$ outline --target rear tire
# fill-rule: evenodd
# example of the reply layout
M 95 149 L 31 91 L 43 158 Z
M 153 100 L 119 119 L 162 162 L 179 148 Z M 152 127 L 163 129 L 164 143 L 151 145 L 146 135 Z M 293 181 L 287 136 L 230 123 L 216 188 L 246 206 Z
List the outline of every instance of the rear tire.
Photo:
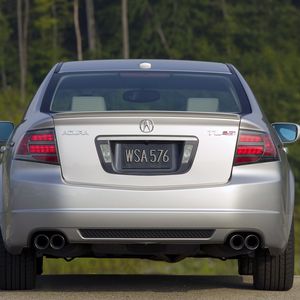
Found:
M 238 259 L 238 271 L 240 275 L 253 275 L 253 258 L 245 257 Z
M 290 289 L 293 285 L 294 273 L 294 223 L 292 223 L 290 234 L 286 250 L 282 254 L 275 256 L 270 255 L 269 250 L 260 250 L 257 254 L 254 261 L 253 267 L 253 283 L 255 288 L 261 290 L 286 291 Z
M 36 259 L 35 255 L 33 251 L 29 249 L 24 249 L 20 255 L 13 255 L 9 253 L 6 249 L 1 234 L 0 237 L 0 288 L 3 290 L 27 290 L 35 288 L 36 272 Z
M 36 274 L 38 275 L 42 275 L 43 271 L 43 257 L 38 257 L 36 263 Z

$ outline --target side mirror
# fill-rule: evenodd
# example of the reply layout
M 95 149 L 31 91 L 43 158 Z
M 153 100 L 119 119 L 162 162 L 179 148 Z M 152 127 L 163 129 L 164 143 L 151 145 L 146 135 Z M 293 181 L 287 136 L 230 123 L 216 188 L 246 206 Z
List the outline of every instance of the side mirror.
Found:
M 6 145 L 7 142 L 10 136 L 14 129 L 14 124 L 10 122 L 2 121 L 0 121 L 0 147 Z
M 287 123 L 280 122 L 276 123 L 271 124 L 277 133 L 281 141 L 285 144 L 292 143 L 296 141 L 300 138 L 300 126 L 296 124 L 292 123 Z

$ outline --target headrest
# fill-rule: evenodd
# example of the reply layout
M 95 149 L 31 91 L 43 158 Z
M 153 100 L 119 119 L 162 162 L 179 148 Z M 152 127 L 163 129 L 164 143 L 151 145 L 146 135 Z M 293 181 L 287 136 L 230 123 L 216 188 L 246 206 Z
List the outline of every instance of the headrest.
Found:
M 187 111 L 207 112 L 217 112 L 219 108 L 219 99 L 217 98 L 188 98 L 187 103 Z
M 74 96 L 72 99 L 72 105 L 71 110 L 74 111 L 106 111 L 106 105 L 104 97 L 98 96 Z

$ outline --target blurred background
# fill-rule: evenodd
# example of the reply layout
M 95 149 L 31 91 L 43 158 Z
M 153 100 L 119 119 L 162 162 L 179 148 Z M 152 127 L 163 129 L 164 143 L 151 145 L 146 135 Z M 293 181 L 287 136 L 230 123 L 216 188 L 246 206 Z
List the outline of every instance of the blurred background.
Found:
M 121 0 L 0 0 L 0 120 L 10 120 L 19 123 L 26 108 L 37 88 L 51 67 L 57 62 L 70 60 L 132 58 L 161 58 L 216 61 L 232 63 L 239 69 L 249 83 L 261 104 L 270 121 L 286 121 L 300 123 L 300 0 Z M 237 274 L 237 266 L 234 260 L 224 262 L 208 259 L 188 259 L 175 264 L 137 260 L 77 259 L 71 262 L 47 259 L 45 265 L 46 274 L 71 273 L 133 273 L 137 274 L 154 273 L 179 274 Z M 300 196 L 300 143 L 289 147 L 289 159 L 296 177 L 296 274 L 300 274 L 300 205 L 298 200 Z

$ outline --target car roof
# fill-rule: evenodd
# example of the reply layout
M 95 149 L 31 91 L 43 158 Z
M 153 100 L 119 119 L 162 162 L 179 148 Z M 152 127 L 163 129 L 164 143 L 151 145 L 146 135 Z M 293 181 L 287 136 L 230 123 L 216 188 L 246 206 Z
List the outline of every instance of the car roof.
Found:
M 59 65 L 58 72 L 61 73 L 94 72 L 99 71 L 168 71 L 195 72 L 214 73 L 220 73 L 231 74 L 231 73 L 227 65 L 223 63 L 211 62 L 198 61 L 178 60 L 165 60 L 143 59 L 118 59 L 114 60 L 98 60 L 76 61 L 65 62 Z M 146 63 L 152 64 L 150 68 L 141 68 L 139 64 Z

